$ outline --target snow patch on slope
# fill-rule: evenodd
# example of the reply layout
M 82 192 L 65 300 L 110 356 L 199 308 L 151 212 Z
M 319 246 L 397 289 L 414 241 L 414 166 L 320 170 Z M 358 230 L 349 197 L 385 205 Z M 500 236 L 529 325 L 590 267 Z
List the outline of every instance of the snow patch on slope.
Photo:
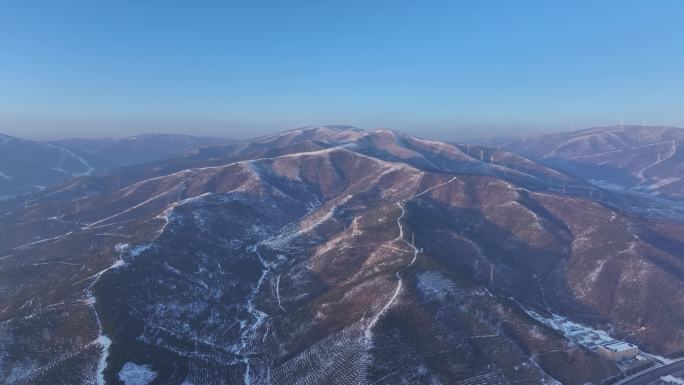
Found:
M 126 385 L 146 385 L 152 382 L 157 376 L 157 372 L 153 371 L 149 365 L 139 365 L 131 362 L 127 362 L 122 368 L 118 374 L 118 378 Z
M 92 276 L 94 279 L 93 281 L 86 290 L 86 296 L 85 303 L 92 307 L 95 316 L 98 334 L 98 337 L 91 343 L 99 345 L 102 348 L 102 352 L 98 362 L 95 375 L 97 385 L 106 385 L 106 382 L 104 378 L 104 371 L 107 366 L 107 360 L 109 353 L 109 348 L 112 342 L 110 338 L 103 333 L 101 321 L 98 313 L 95 307 L 96 299 L 92 289 L 99 280 L 103 274 L 111 270 L 125 266 L 125 263 L 122 257 L 128 246 L 128 244 L 117 244 L 115 247 L 118 259 L 110 266 Z
M 454 288 L 454 284 L 449 280 L 437 272 L 431 271 L 423 272 L 418 274 L 417 287 L 421 293 L 428 297 L 437 298 L 441 300 L 444 300 L 448 294 L 452 292 Z
M 593 328 L 570 320 L 565 317 L 552 313 L 550 318 L 545 317 L 532 310 L 522 307 L 525 312 L 532 318 L 541 323 L 559 332 L 569 340 L 577 343 L 587 348 L 593 348 L 599 345 L 605 345 L 605 344 L 618 341 L 609 335 L 606 331 Z

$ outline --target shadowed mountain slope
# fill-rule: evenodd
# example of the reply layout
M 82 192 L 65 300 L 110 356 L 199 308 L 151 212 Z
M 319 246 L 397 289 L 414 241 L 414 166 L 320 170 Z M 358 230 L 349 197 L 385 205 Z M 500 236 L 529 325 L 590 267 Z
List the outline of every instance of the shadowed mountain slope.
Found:
M 81 175 L 88 175 L 94 172 L 94 168 L 85 160 L 68 149 L 50 144 L 20 139 L 0 134 L 0 199 L 6 199 L 13 195 L 18 194 L 39 191 L 64 180 Z
M 76 177 L 101 173 L 120 167 L 184 156 L 205 146 L 230 143 L 235 141 L 227 139 L 196 137 L 183 135 L 148 134 L 120 139 L 69 139 L 50 142 L 40 142 L 20 139 L 0 134 L 0 200 L 12 199 L 17 195 L 36 192 Z

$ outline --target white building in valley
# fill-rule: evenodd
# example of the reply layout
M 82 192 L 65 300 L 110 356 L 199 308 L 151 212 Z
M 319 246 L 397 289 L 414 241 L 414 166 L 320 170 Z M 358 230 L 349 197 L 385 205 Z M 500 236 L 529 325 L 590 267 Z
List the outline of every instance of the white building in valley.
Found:
M 600 345 L 596 348 L 596 352 L 600 355 L 606 358 L 616 361 L 621 361 L 625 359 L 635 358 L 638 354 L 639 350 L 637 346 L 626 342 L 620 341 L 616 341 L 604 345 Z

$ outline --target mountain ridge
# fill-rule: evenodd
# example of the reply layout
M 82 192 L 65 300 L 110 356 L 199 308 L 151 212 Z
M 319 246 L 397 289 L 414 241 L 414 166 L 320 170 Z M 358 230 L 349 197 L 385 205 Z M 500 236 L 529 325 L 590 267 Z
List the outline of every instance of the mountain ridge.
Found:
M 684 129 L 675 127 L 623 125 L 617 126 L 588 128 L 583 130 L 544 135 L 533 137 L 508 139 L 497 141 L 501 148 L 523 155 L 582 178 L 607 189 L 622 190 L 679 200 L 683 199 L 684 183 L 681 177 L 684 173 L 684 155 L 677 149 L 684 140 Z M 485 139 L 473 141 L 477 143 L 487 143 Z
M 654 217 L 647 220 L 620 206 L 624 202 L 586 193 L 574 193 L 567 187 L 583 182 L 520 156 L 479 146 L 452 145 L 389 131 L 331 131 L 321 128 L 228 145 L 130 171 L 129 181 L 116 185 L 122 174 L 82 177 L 9 207 L 0 214 L 0 273 L 10 278 L 0 290 L 0 316 L 9 339 L 4 340 L 11 367 L 3 375 L 31 384 L 49 383 L 54 377 L 92 379 L 115 383 L 122 369 L 145 364 L 163 383 L 388 384 L 407 379 L 416 383 L 511 383 L 597 383 L 618 374 L 618 367 L 533 317 L 567 316 L 592 328 L 612 328 L 616 337 L 638 342 L 644 349 L 662 354 L 679 352 L 684 342 L 676 333 L 683 292 L 680 238 L 684 226 Z M 77 339 L 42 338 L 38 332 L 51 323 Z M 566 190 L 548 187 L 548 178 L 565 183 Z M 65 351 L 64 358 L 42 352 Z
M 116 139 L 105 138 L 99 139 L 68 139 L 44 142 L 16 138 L 8 135 L 0 134 L 0 197 L 11 200 L 15 195 L 30 194 L 66 181 L 72 178 L 97 173 L 107 172 L 119 167 L 140 163 L 171 158 L 206 145 L 231 143 L 235 140 L 170 134 L 144 134 L 126 138 Z

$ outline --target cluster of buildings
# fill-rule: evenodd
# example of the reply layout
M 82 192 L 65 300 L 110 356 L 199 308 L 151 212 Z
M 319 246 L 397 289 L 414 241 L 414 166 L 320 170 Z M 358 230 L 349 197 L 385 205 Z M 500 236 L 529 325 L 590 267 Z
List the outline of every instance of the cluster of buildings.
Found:
M 596 330 L 570 321 L 565 321 L 563 325 L 564 333 L 567 337 L 591 349 L 601 356 L 614 361 L 622 361 L 628 359 L 635 359 L 639 353 L 639 349 L 636 345 L 626 342 L 614 339 L 605 332 L 600 330 Z
M 568 339 L 589 349 L 606 358 L 617 362 L 632 359 L 636 359 L 640 352 L 638 346 L 624 341 L 617 340 L 609 335 L 606 331 L 597 329 L 572 321 L 565 317 L 555 314 L 551 314 L 551 317 L 545 317 L 534 311 L 523 307 L 527 314 L 536 320 L 560 332 Z

